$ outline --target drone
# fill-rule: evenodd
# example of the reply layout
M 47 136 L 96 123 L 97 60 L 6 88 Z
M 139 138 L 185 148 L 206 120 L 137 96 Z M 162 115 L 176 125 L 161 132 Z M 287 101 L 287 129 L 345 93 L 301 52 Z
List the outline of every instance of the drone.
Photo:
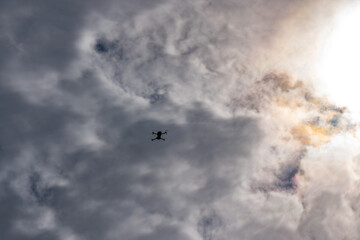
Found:
M 163 135 L 161 134 L 167 134 L 167 130 L 163 131 L 165 132 L 160 131 L 154 132 L 151 133 L 158 136 L 154 137 L 156 138 L 151 139 L 151 141 L 157 140 L 161 140 L 165 141 L 165 139 L 160 137 Z

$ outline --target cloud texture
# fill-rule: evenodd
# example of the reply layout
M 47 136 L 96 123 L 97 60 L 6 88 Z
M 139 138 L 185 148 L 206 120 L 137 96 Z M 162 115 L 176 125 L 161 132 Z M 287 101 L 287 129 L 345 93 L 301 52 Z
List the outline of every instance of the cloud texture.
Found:
M 281 0 L 231 1 L 174 1 L 154 0 L 114 1 L 5 1 L 0 2 L 0 45 L 2 50 L 0 57 L 0 238 L 8 240 L 32 239 L 87 240 L 99 239 L 154 240 L 277 239 L 358 239 L 359 213 L 359 143 L 354 137 L 358 127 L 347 114 L 345 107 L 336 105 L 317 95 L 312 84 L 312 63 L 323 38 L 328 33 L 333 14 L 347 1 L 289 1 Z M 151 142 L 151 131 L 169 130 L 165 142 Z

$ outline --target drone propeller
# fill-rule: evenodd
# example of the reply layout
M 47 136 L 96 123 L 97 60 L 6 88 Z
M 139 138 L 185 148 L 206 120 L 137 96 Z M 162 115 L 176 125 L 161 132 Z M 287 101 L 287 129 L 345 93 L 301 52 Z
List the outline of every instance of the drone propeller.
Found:
M 166 129 L 164 132 L 160 131 L 154 131 L 153 129 L 152 134 L 158 134 L 156 133 L 161 132 L 163 134 L 167 134 L 168 130 Z

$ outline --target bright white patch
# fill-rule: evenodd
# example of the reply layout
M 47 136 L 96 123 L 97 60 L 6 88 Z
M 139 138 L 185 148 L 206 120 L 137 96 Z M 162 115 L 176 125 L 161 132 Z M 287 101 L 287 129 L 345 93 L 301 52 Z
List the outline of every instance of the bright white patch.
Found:
M 335 21 L 335 25 L 330 37 L 324 47 L 323 52 L 318 69 L 320 84 L 318 85 L 320 93 L 326 95 L 329 99 L 331 101 L 338 105 L 346 106 L 359 120 L 360 118 L 360 49 L 360 4 L 354 4 L 344 10 Z

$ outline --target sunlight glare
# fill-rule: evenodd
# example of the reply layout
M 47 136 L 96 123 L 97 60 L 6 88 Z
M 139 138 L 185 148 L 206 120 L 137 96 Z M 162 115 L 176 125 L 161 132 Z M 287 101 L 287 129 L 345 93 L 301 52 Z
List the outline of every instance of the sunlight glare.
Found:
M 360 8 L 359 4 L 357 4 L 345 9 L 339 16 L 330 37 L 323 48 L 323 53 L 318 66 L 319 88 L 320 92 L 328 97 L 328 99 L 338 105 L 347 107 L 355 116 L 360 117 Z

